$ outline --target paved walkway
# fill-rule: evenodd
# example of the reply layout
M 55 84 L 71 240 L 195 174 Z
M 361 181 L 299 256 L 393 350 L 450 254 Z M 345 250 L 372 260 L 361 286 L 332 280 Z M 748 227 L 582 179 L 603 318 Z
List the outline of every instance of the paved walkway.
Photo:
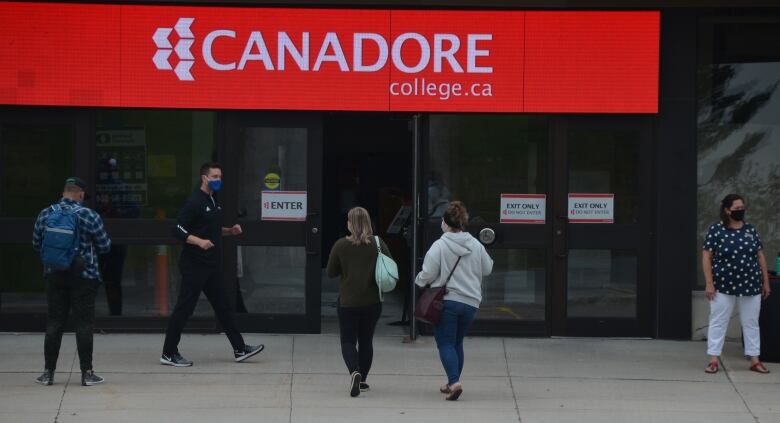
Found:
M 234 363 L 224 335 L 184 335 L 180 349 L 196 364 L 191 368 L 173 368 L 157 364 L 163 335 L 95 335 L 95 370 L 107 379 L 104 385 L 83 388 L 79 383 L 78 362 L 72 333 L 64 339 L 54 386 L 46 387 L 33 383 L 42 367 L 43 334 L 0 334 L 0 423 L 73 422 L 194 422 L 300 422 L 458 422 L 481 423 L 514 422 L 676 422 L 729 423 L 780 422 L 780 364 L 768 364 L 773 373 L 765 376 L 750 372 L 737 344 L 728 344 L 723 358 L 726 370 L 714 375 L 704 374 L 704 343 L 646 340 L 469 338 L 466 342 L 466 365 L 463 378 L 464 392 L 459 402 L 446 402 L 437 389 L 444 379 L 432 338 L 424 337 L 414 344 L 404 344 L 398 335 L 375 338 L 375 361 L 369 381 L 372 390 L 350 399 L 347 390 L 348 377 L 340 356 L 338 338 L 332 335 L 279 335 L 247 334 L 248 343 L 264 343 L 267 350 L 244 364 Z

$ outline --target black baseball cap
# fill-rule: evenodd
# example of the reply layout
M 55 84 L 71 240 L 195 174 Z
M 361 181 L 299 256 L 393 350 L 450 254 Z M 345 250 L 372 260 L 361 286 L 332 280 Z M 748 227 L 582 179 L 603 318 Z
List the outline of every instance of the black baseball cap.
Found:
M 86 192 L 87 188 L 87 183 L 83 180 L 81 178 L 75 177 L 68 177 L 65 181 L 65 185 L 73 185 L 77 186 Z

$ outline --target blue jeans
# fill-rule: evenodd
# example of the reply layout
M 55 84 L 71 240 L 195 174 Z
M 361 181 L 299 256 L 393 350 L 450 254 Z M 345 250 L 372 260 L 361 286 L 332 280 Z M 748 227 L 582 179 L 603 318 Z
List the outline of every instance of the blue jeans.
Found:
M 464 361 L 463 341 L 467 331 L 473 322 L 478 309 L 472 306 L 456 301 L 444 300 L 444 307 L 438 324 L 434 328 L 434 333 L 441 361 L 448 378 L 448 385 L 452 385 L 460 380 L 460 376 L 462 372 Z

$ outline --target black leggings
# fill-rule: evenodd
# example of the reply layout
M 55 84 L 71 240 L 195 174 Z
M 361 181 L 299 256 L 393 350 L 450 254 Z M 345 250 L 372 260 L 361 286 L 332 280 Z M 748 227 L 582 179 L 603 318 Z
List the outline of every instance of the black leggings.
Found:
M 356 371 L 361 374 L 362 380 L 366 380 L 373 361 L 373 336 L 382 308 L 381 303 L 361 307 L 338 307 L 341 347 L 344 361 L 350 374 Z

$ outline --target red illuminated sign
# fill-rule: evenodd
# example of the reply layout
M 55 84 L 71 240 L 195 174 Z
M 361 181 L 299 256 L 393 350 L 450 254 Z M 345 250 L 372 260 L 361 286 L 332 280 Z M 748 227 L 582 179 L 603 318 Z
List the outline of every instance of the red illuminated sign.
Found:
M 0 104 L 172 108 L 317 110 L 502 112 L 657 113 L 659 12 L 396 11 L 390 10 L 195 7 L 0 2 Z

